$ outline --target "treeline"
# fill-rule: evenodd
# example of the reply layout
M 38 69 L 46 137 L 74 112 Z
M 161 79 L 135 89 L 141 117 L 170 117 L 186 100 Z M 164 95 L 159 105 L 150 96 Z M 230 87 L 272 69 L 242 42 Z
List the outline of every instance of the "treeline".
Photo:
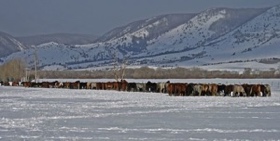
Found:
M 168 79 L 172 78 L 177 79 L 189 79 L 194 78 L 192 79 L 198 78 L 202 79 L 203 78 L 280 78 L 280 70 L 272 69 L 270 69 L 266 71 L 258 71 L 247 68 L 242 72 L 230 71 L 219 71 L 221 70 L 210 71 L 199 68 L 181 68 L 179 67 L 171 69 L 167 69 L 159 68 L 155 69 L 147 67 L 140 67 L 142 68 L 132 69 L 126 69 L 125 72 L 125 77 L 123 78 L 140 79 Z M 84 79 L 105 78 L 114 79 L 114 71 L 110 70 L 93 70 L 89 71 L 40 71 L 38 75 L 42 78 L 71 78 L 78 79 L 76 78 Z
M 26 66 L 24 62 L 19 59 L 15 59 L 3 64 L 4 65 L 0 65 L 0 81 L 20 81 L 23 76 L 24 76 L 25 72 L 25 70 Z
M 243 72 L 232 71 L 220 70 L 215 70 L 211 71 L 198 68 L 181 68 L 181 67 L 165 69 L 166 68 L 155 68 L 157 69 L 146 67 L 139 68 L 133 68 L 135 69 L 127 68 L 125 70 L 125 74 L 124 78 L 139 79 L 172 79 L 170 78 L 179 79 L 189 79 L 194 78 L 192 79 L 199 78 L 201 79 L 206 78 L 280 78 L 280 69 L 271 69 L 264 71 L 253 70 L 249 68 L 245 68 Z M 79 71 L 70 70 L 58 71 L 43 71 L 41 70 L 37 72 L 39 78 L 50 78 L 57 79 L 55 78 L 82 79 L 93 79 L 104 78 L 113 79 L 115 78 L 116 70 L 105 69 L 107 70 L 101 70 Z M 0 66 L 0 81 L 19 81 L 24 79 L 22 78 L 27 78 L 28 81 L 35 79 L 35 72 L 31 70 L 27 71 L 25 63 L 20 60 L 12 60 Z

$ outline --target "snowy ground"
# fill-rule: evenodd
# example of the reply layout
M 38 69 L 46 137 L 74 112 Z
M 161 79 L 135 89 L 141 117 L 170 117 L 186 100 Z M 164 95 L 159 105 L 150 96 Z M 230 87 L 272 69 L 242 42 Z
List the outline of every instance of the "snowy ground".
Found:
M 127 140 L 145 140 L 152 141 L 192 140 L 280 140 L 280 92 L 279 79 L 263 80 L 228 80 L 212 79 L 211 82 L 244 83 L 254 82 L 269 83 L 272 87 L 272 97 L 237 98 L 225 97 L 170 97 L 165 94 L 147 93 L 134 92 L 136 93 L 111 91 L 81 90 L 52 89 L 34 88 L 8 87 L 0 86 L 0 140 L 32 140 L 36 141 L 41 140 L 76 140 L 80 141 L 87 140 L 114 140 L 118 141 Z M 199 82 L 206 80 L 190 80 Z

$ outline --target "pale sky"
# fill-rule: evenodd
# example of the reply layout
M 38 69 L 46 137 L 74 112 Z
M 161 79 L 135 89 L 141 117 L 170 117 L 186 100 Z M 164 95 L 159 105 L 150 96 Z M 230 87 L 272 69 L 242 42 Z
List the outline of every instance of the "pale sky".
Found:
M 219 7 L 240 8 L 251 8 L 268 7 L 280 4 L 280 0 L 0 0 L 0 31 L 8 33 L 14 36 L 20 36 L 55 33 L 79 33 L 86 34 L 101 35 L 116 27 L 122 26 L 134 21 L 148 18 L 164 14 L 179 13 L 197 13 L 205 10 L 209 8 Z

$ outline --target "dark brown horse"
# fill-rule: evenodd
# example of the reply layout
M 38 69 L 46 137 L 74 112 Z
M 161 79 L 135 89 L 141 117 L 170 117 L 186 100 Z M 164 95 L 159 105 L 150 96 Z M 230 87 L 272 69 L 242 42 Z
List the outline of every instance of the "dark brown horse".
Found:
M 122 91 L 126 91 L 127 89 L 128 82 L 125 80 L 121 80 L 119 83 L 120 89 L 118 90 Z
M 109 82 L 105 83 L 105 89 L 108 90 L 113 90 L 114 88 L 114 83 L 112 82 Z
M 75 81 L 77 82 L 70 82 L 70 89 L 80 89 L 80 81 Z
M 187 84 L 183 83 L 176 83 L 175 86 L 175 96 L 186 96 L 186 92 Z
M 261 85 L 259 84 L 254 84 L 256 85 L 252 85 L 250 93 L 250 95 L 255 96 L 262 96 L 263 94 L 262 90 L 261 89 Z
M 50 88 L 49 82 L 42 82 L 42 88 Z
M 31 82 L 22 82 L 23 86 L 26 87 L 31 87 Z
M 242 84 L 243 87 L 247 97 L 252 96 L 254 95 L 251 95 L 251 89 L 253 85 L 251 84 Z

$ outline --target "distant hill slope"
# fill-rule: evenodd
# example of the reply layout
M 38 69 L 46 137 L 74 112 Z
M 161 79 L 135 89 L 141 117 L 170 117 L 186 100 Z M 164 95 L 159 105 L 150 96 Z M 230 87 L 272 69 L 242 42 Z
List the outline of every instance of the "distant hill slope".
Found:
M 78 44 L 87 44 L 94 43 L 95 41 L 98 37 L 93 35 L 79 34 L 60 33 L 59 33 L 55 34 L 38 35 L 22 37 L 17 37 L 18 40 L 25 44 L 30 46 L 33 45 L 38 45 L 50 42 L 55 42 L 61 44 L 75 45 Z
M 38 45 L 37 48 L 39 60 L 39 66 L 43 69 L 47 67 L 49 68 L 62 67 L 66 69 L 84 69 L 100 67 L 111 67 L 113 63 L 112 60 L 114 54 L 120 59 L 127 58 L 128 65 L 132 67 L 139 66 L 173 67 L 175 66 L 190 67 L 219 68 L 218 65 L 226 67 L 237 64 L 240 67 L 250 67 L 263 68 L 264 65 L 280 63 L 277 58 L 280 58 L 280 48 L 278 47 L 280 43 L 280 5 L 269 8 L 251 9 L 211 8 L 196 14 L 175 14 L 163 15 L 147 19 L 134 22 L 122 27 L 115 28 L 99 38 L 94 42 L 90 44 L 78 45 L 67 45 L 59 43 L 49 43 Z M 27 61 L 28 64 L 32 65 L 34 49 L 29 49 L 9 55 L 1 60 L 9 60 L 16 57 L 20 57 Z
M 27 47 L 24 45 L 14 37 L 6 33 L 2 32 L 0 32 L 0 57 L 6 56 L 11 54 L 12 53 L 26 49 Z
M 165 14 L 167 15 L 162 15 L 147 19 L 136 21 L 128 24 L 124 26 L 115 28 L 112 30 L 106 33 L 97 40 L 97 42 L 104 42 L 116 39 L 128 35 L 132 35 L 136 32 L 141 30 L 145 30 L 150 33 L 144 38 L 148 40 L 155 38 L 168 31 L 178 26 L 183 23 L 185 23 L 190 19 L 196 15 L 197 14 Z

